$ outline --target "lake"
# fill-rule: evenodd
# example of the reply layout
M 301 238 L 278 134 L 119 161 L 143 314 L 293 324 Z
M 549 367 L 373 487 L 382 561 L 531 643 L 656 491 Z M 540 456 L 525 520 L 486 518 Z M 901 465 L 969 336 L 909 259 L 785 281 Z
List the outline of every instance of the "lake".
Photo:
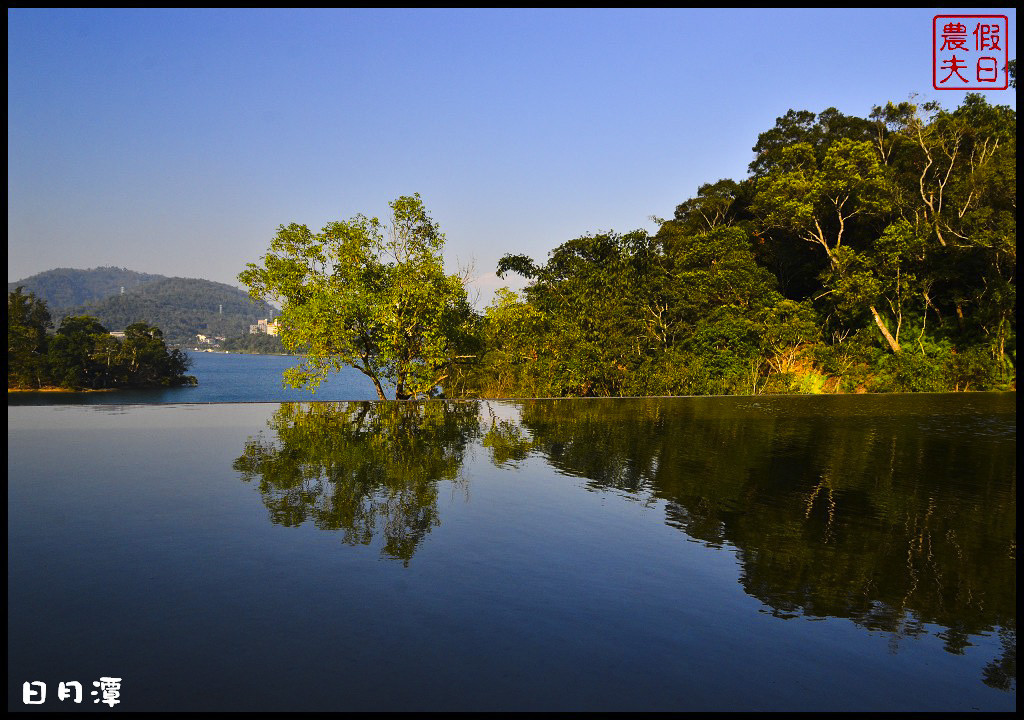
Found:
M 288 356 L 195 352 L 186 351 L 194 363 L 188 373 L 197 377 L 199 384 L 194 387 L 166 388 L 93 392 L 26 392 L 8 393 L 8 405 L 205 403 L 218 402 L 286 402 L 307 401 L 376 400 L 377 396 L 371 380 L 357 370 L 346 368 L 329 376 L 315 392 L 282 386 L 282 371 L 300 364 L 300 357 Z
M 100 677 L 120 678 L 117 710 L 697 710 L 878 711 L 1015 710 L 1016 681 L 1015 392 L 950 395 L 806 396 L 572 400 L 9 406 L 8 566 L 8 710 L 104 709 L 88 695 Z M 23 705 L 22 682 L 46 683 L 45 704 Z M 58 699 L 59 682 L 82 682 L 84 704 Z

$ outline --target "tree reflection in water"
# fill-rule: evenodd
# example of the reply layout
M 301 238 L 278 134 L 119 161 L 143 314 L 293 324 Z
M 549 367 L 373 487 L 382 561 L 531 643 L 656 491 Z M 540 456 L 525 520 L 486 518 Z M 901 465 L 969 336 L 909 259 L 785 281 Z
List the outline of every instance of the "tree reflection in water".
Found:
M 458 481 L 466 447 L 478 432 L 477 406 L 474 402 L 354 403 L 283 404 L 267 424 L 275 437 L 250 439 L 234 465 L 246 481 L 256 481 L 273 523 L 295 527 L 310 519 L 319 529 L 341 531 L 345 544 L 369 544 L 377 533 L 383 537 L 382 555 L 408 563 L 428 532 L 440 523 L 437 507 L 438 480 Z
M 940 635 L 948 652 L 962 655 L 972 635 L 998 633 L 1004 652 L 984 669 L 985 683 L 1008 691 L 1015 683 L 1016 606 L 1015 419 L 1012 397 L 997 416 L 928 409 L 933 397 L 843 398 L 810 407 L 808 398 L 692 399 L 688 402 L 645 399 L 600 402 L 527 401 L 522 404 L 522 425 L 533 438 L 531 446 L 561 472 L 585 478 L 594 490 L 614 489 L 665 501 L 666 523 L 711 546 L 733 546 L 742 567 L 742 586 L 779 616 L 847 617 L 868 630 L 888 633 L 894 650 L 902 639 L 926 633 L 928 623 L 946 628 Z
M 843 617 L 871 631 L 888 633 L 892 648 L 938 624 L 946 651 L 962 655 L 972 636 L 998 633 L 1004 652 L 985 667 L 983 682 L 1006 691 L 1015 687 L 1016 608 L 1015 413 L 1004 407 L 995 414 L 934 410 L 934 398 L 853 398 L 808 402 L 808 398 L 728 399 L 535 400 L 517 403 L 519 419 L 500 419 L 474 402 L 282 405 L 270 424 L 275 440 L 251 439 L 235 465 L 246 480 L 256 480 L 274 522 L 295 526 L 311 518 L 320 528 L 343 531 L 347 543 L 369 543 L 377 532 L 384 536 L 384 555 L 408 562 L 430 529 L 438 525 L 437 480 L 457 480 L 469 443 L 479 441 L 496 467 L 515 468 L 530 455 L 542 457 L 556 472 L 583 478 L 585 489 L 612 490 L 665 508 L 665 523 L 710 546 L 733 548 L 741 565 L 741 586 L 779 617 Z

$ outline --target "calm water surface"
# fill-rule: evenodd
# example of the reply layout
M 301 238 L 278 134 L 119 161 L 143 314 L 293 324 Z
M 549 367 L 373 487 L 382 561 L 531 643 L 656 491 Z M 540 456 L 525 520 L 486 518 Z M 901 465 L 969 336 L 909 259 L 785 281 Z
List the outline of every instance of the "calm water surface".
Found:
M 28 392 L 8 393 L 8 405 L 105 404 L 137 404 L 240 402 L 278 402 L 376 400 L 377 395 L 371 381 L 358 371 L 347 367 L 339 373 L 332 373 L 314 394 L 308 390 L 299 390 L 282 386 L 282 371 L 300 364 L 300 358 L 289 356 L 188 352 L 194 364 L 188 372 L 199 380 L 198 386 L 175 388 L 94 392 Z
M 120 710 L 504 710 L 1014 710 L 1016 684 L 1015 394 L 992 394 L 475 402 L 10 407 L 9 412 L 9 709 L 21 709 L 21 682 L 46 681 L 51 695 L 41 709 L 86 709 L 55 699 L 59 681 L 122 677 Z

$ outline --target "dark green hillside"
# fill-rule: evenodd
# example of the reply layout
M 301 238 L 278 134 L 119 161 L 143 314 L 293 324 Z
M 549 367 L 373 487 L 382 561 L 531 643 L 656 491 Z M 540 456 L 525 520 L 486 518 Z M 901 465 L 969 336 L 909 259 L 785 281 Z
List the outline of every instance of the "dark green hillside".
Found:
M 64 310 L 91 302 L 100 301 L 120 293 L 120 289 L 124 286 L 126 292 L 133 288 L 149 282 L 165 279 L 162 275 L 143 273 L 115 267 L 99 267 L 91 269 L 55 268 L 8 284 L 8 292 L 14 291 L 18 286 L 24 287 L 26 292 L 31 292 L 40 300 L 45 302 L 55 317 Z
M 193 345 L 196 341 L 196 333 L 218 336 L 235 337 L 248 333 L 249 327 L 259 319 L 271 316 L 273 308 L 265 303 L 256 304 L 242 291 L 229 285 L 200 279 L 178 278 L 164 278 L 127 290 L 124 295 L 115 295 L 104 300 L 85 304 L 72 309 L 68 314 L 96 316 L 103 325 L 112 330 L 122 330 L 133 323 L 144 322 L 160 327 L 168 343 L 176 345 Z

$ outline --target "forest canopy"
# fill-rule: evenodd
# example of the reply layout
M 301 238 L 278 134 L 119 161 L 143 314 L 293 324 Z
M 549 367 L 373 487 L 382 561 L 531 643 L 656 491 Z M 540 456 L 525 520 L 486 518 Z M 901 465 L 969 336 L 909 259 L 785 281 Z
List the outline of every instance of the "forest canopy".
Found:
M 54 325 L 45 303 L 19 287 L 8 294 L 8 387 L 12 389 L 35 389 L 57 387 L 73 390 L 194 385 L 197 379 L 185 374 L 191 365 L 191 359 L 181 350 L 168 348 L 159 329 L 144 323 L 135 323 L 128 326 L 121 337 L 114 336 L 93 316 L 65 316 L 54 334 L 48 333 Z
M 790 111 L 757 138 L 748 178 L 706 183 L 651 235 L 643 231 L 588 235 L 562 243 L 542 265 L 523 255 L 507 254 L 498 265 L 498 275 L 514 271 L 531 281 L 521 293 L 498 292 L 483 321 L 486 351 L 475 384 L 479 393 L 494 396 L 650 395 L 846 391 L 957 391 L 1015 388 L 1016 112 L 972 94 L 954 111 L 906 102 L 875 107 L 867 118 L 844 115 L 832 107 L 821 112 Z
M 282 302 L 281 337 L 288 351 L 309 353 L 287 377 L 297 386 L 314 385 L 328 372 L 349 364 L 372 378 L 383 400 L 382 383 L 393 384 L 399 399 L 435 396 L 531 397 L 992 390 L 1016 388 L 1016 112 L 971 93 L 951 112 L 934 103 L 892 102 L 874 107 L 868 117 L 846 116 L 836 109 L 789 111 L 756 139 L 747 177 L 705 183 L 654 231 L 594 233 L 568 240 L 551 251 L 543 264 L 516 252 L 501 257 L 496 274 L 518 273 L 529 281 L 520 293 L 501 288 L 481 316 L 467 305 L 464 278 L 444 274 L 441 255 L 444 237 L 417 195 L 396 199 L 391 226 L 360 215 L 313 232 L 301 224 L 281 225 L 268 253 L 239 276 L 255 300 Z

